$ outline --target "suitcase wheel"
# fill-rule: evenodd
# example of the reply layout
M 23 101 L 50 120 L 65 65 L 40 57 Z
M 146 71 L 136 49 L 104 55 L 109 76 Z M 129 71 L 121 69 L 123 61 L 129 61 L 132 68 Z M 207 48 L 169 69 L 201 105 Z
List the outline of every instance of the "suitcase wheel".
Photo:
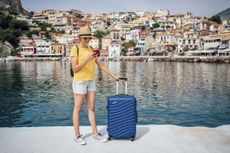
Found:
M 135 137 L 131 137 L 131 139 L 129 140 L 134 141 L 135 139 Z
M 112 140 L 111 139 L 111 137 L 108 137 L 108 141 Z

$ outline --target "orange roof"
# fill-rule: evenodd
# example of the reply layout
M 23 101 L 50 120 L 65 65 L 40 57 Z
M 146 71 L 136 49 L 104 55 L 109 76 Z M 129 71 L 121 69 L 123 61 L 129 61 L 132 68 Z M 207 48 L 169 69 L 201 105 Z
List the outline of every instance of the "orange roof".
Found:
M 132 46 L 128 48 L 128 50 L 132 50 L 136 47 Z
M 62 43 L 53 43 L 50 45 L 55 46 L 61 46 L 59 45 L 63 46 L 66 44 Z
M 230 40 L 230 35 L 227 35 L 223 37 L 223 40 Z
M 202 23 L 207 23 L 207 24 L 219 26 L 220 24 L 216 22 L 207 20 L 208 21 L 202 21 Z
M 65 34 L 54 34 L 57 36 L 63 36 Z

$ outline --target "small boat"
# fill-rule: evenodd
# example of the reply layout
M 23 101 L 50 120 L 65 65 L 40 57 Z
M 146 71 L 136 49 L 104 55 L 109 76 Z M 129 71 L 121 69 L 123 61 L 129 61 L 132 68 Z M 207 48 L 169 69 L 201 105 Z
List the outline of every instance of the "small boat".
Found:
M 149 62 L 153 62 L 157 60 L 153 58 L 148 58 L 147 62 L 148 61 Z

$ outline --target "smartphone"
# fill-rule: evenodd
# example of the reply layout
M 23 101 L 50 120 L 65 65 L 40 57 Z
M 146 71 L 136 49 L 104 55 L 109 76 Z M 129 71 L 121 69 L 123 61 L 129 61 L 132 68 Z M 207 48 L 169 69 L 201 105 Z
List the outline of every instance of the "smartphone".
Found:
M 99 57 L 100 55 L 100 50 L 97 49 L 93 51 L 95 56 Z

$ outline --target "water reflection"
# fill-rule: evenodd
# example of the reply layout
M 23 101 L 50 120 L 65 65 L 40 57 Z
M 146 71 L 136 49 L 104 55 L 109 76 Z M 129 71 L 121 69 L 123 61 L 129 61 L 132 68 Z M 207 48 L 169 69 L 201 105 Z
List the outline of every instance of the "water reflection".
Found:
M 142 62 L 108 62 L 107 65 L 113 72 L 129 79 L 128 84 L 128 94 L 135 95 L 138 101 L 138 124 L 174 124 L 186 126 L 216 126 L 230 123 L 230 69 L 228 64 L 185 63 L 154 62 L 150 63 Z M 71 89 L 71 85 L 72 79 L 69 73 L 69 63 L 61 62 L 18 62 L 13 63 L 0 63 L 0 104 L 1 108 L 0 119 L 0 126 L 25 126 L 72 125 L 72 117 L 73 97 Z M 99 70 L 97 73 L 97 100 L 96 111 L 98 124 L 105 125 L 107 122 L 106 98 L 116 92 L 115 82 L 109 77 Z M 81 118 L 81 125 L 89 125 L 85 106 Z M 120 93 L 124 92 L 124 83 L 120 83 Z

